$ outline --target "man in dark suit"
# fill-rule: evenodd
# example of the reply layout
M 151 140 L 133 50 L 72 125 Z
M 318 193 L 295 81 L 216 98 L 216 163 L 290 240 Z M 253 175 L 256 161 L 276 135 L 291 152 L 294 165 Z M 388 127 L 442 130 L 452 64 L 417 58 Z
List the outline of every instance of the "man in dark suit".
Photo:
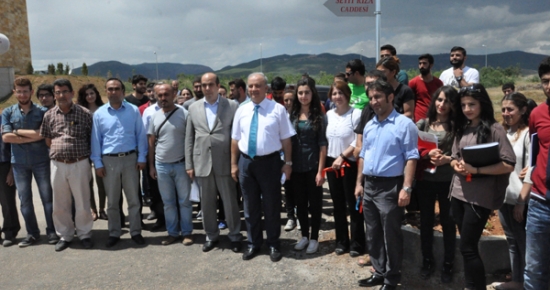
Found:
M 201 187 L 201 208 L 203 216 L 202 222 L 208 239 L 203 246 L 204 253 L 212 250 L 218 242 L 219 234 L 217 219 L 217 196 L 219 191 L 223 205 L 229 230 L 232 251 L 239 252 L 241 248 L 240 217 L 235 182 L 231 176 L 231 157 L 230 153 L 231 143 L 231 131 L 234 115 L 238 107 L 237 103 L 229 101 L 218 94 L 219 86 L 219 79 L 214 73 L 205 73 L 201 79 L 202 91 L 204 95 L 203 101 L 198 101 L 189 106 L 189 115 L 187 122 L 185 144 L 186 166 L 187 172 L 191 179 L 197 178 Z

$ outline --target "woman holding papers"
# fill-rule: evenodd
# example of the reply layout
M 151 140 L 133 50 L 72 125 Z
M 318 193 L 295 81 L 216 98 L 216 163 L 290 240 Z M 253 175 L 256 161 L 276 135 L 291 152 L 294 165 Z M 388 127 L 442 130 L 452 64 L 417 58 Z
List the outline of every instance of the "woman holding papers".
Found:
M 354 129 L 360 121 L 361 110 L 355 109 L 350 106 L 351 91 L 346 82 L 337 81 L 332 84 L 328 96 L 336 107 L 327 112 L 328 123 L 326 133 L 328 144 L 326 166 L 331 169 L 327 173 L 327 179 L 333 204 L 336 239 L 336 245 L 335 254 L 341 255 L 349 251 L 350 256 L 356 257 L 364 253 L 366 246 L 366 240 L 363 214 L 356 210 L 355 185 L 357 174 L 357 162 L 353 156 L 356 140 Z M 348 230 L 347 212 L 350 217 L 350 225 Z
M 297 214 L 301 227 L 302 239 L 294 246 L 295 250 L 301 251 L 307 247 L 306 254 L 312 254 L 318 251 L 318 237 L 321 223 L 322 209 L 322 186 L 325 180 L 323 173 L 327 151 L 326 126 L 326 121 L 322 112 L 320 100 L 314 82 L 310 77 L 299 81 L 295 90 L 296 100 L 292 105 L 290 113 L 290 119 L 297 133 L 291 138 L 292 144 L 292 158 L 293 162 L 292 169 L 292 183 L 294 194 L 294 199 L 297 209 Z M 308 208 L 311 215 L 311 224 L 308 218 Z
M 509 181 L 509 173 L 513 171 L 516 159 L 513 149 L 502 126 L 496 122 L 491 100 L 484 87 L 479 84 L 461 88 L 458 98 L 454 103 L 455 110 L 454 129 L 455 138 L 453 143 L 451 165 L 455 172 L 451 186 L 451 211 L 453 218 L 457 224 L 461 236 L 460 243 L 460 249 L 463 259 L 466 289 L 486 289 L 485 273 L 484 266 L 478 251 L 478 243 L 490 213 L 502 206 Z M 496 154 L 501 160 L 491 164 L 483 164 L 483 157 L 475 160 L 462 158 L 465 147 L 476 145 L 485 144 L 495 142 L 495 146 L 482 149 Z M 492 155 L 484 153 L 481 157 Z M 471 152 L 476 150 L 467 150 Z M 472 163 L 476 164 L 475 168 Z
M 422 146 L 423 142 L 419 141 L 419 151 L 421 158 L 417 166 L 417 180 L 415 188 L 420 206 L 421 236 L 421 245 L 423 260 L 421 275 L 422 279 L 428 279 L 435 270 L 435 262 L 432 250 L 433 240 L 433 228 L 435 216 L 434 209 L 435 201 L 438 200 L 441 224 L 443 230 L 445 251 L 441 281 L 447 283 L 451 282 L 455 250 L 456 230 L 455 224 L 450 215 L 450 201 L 448 197 L 450 185 L 454 172 L 450 165 L 453 136 L 452 129 L 453 125 L 451 100 L 456 100 L 457 92 L 452 86 L 445 86 L 437 89 L 431 100 L 427 118 L 417 121 L 420 139 L 423 131 L 433 137 L 437 143 Z
M 516 158 L 516 164 L 514 170 L 511 174 L 509 180 L 509 184 L 506 190 L 505 202 L 499 210 L 499 217 L 504 230 L 509 246 L 509 250 L 512 272 L 512 281 L 496 286 L 499 289 L 523 289 L 523 276 L 525 265 L 526 237 L 525 224 L 526 203 L 531 186 L 531 181 L 527 173 L 529 156 L 530 137 L 528 128 L 530 111 L 527 98 L 521 93 L 514 92 L 504 97 L 501 104 L 503 120 L 503 125 L 507 132 L 507 136 L 512 145 Z

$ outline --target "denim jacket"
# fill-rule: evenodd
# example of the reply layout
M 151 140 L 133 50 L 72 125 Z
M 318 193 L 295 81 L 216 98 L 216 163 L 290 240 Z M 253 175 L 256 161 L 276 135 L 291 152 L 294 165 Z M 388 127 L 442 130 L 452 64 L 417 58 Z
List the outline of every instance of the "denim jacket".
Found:
M 298 124 L 299 120 L 291 120 L 296 130 L 297 134 L 291 137 L 292 147 L 292 152 L 293 172 L 305 172 L 313 170 L 317 170 L 319 162 L 320 147 L 324 146 L 328 146 L 328 142 L 326 138 L 326 119 L 325 117 L 318 131 L 314 131 L 309 121 L 305 121 L 305 125 L 301 126 Z
M 2 114 L 2 134 L 11 133 L 15 130 L 24 129 L 39 130 L 44 116 L 47 109 L 32 103 L 30 111 L 26 114 L 23 114 L 18 104 L 13 105 L 5 109 Z M 28 165 L 37 164 L 42 162 L 49 161 L 49 150 L 44 140 L 39 140 L 41 141 L 23 144 L 11 144 L 11 163 Z

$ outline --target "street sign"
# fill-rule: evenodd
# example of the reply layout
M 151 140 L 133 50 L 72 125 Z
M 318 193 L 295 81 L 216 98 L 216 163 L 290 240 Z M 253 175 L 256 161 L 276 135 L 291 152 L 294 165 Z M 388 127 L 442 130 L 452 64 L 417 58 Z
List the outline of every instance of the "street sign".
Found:
M 337 16 L 350 17 L 370 17 L 375 16 L 375 0 L 328 0 L 323 4 Z

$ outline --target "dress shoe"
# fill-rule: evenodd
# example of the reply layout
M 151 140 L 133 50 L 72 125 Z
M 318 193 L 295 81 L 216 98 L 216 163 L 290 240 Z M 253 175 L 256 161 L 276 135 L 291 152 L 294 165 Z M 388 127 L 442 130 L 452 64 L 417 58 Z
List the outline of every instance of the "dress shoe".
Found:
M 282 254 L 278 249 L 274 247 L 270 247 L 270 258 L 272 262 L 277 262 L 281 260 L 282 258 Z
M 336 255 L 341 255 L 345 253 L 346 251 L 346 249 L 338 247 L 337 247 L 334 252 L 335 252 Z
M 105 246 L 108 248 L 110 248 L 117 244 L 117 242 L 121 239 L 118 237 L 111 237 L 111 235 L 108 239 L 108 240 Z
M 175 236 L 170 236 L 170 234 L 166 239 L 161 242 L 162 245 L 169 245 L 175 242 L 180 238 Z
M 420 275 L 422 279 L 426 280 L 429 279 L 432 274 L 435 270 L 435 263 L 433 259 L 429 259 L 425 258 L 423 260 L 423 264 L 422 266 Z
M 104 212 L 106 211 L 100 211 L 99 214 L 99 219 L 106 220 L 108 220 L 108 217 L 106 213 Z
M 188 236 L 184 236 L 183 239 L 182 244 L 186 246 L 189 246 L 193 244 L 193 239 L 191 235 L 186 235 Z
M 208 252 L 210 251 L 217 245 L 218 241 L 206 241 L 204 245 L 203 243 L 202 251 L 204 252 Z
M 248 247 L 244 252 L 242 258 L 244 260 L 249 260 L 253 258 L 258 254 L 260 250 L 252 247 Z
M 359 251 L 351 250 L 349 253 L 350 257 L 355 258 L 355 257 L 359 257 L 361 255 Z
M 61 240 L 59 240 L 55 246 L 55 251 L 58 252 L 62 251 L 69 247 L 70 243 L 69 241 Z
M 396 286 L 392 286 L 387 284 L 385 284 L 380 288 L 378 289 L 381 290 L 392 290 L 396 289 Z
M 241 242 L 237 241 L 233 241 L 232 243 L 231 241 L 231 250 L 235 253 L 239 253 L 241 250 L 242 246 Z
M 131 239 L 138 245 L 144 245 L 145 243 L 145 241 L 142 235 L 140 234 L 138 234 L 131 237 Z
M 379 285 L 383 285 L 384 283 L 384 277 L 380 276 L 372 275 L 370 278 L 362 279 L 358 281 L 360 287 L 373 287 Z
M 93 247 L 93 243 L 91 239 L 92 238 L 85 238 L 81 240 L 81 242 L 83 246 L 85 249 L 89 249 Z

